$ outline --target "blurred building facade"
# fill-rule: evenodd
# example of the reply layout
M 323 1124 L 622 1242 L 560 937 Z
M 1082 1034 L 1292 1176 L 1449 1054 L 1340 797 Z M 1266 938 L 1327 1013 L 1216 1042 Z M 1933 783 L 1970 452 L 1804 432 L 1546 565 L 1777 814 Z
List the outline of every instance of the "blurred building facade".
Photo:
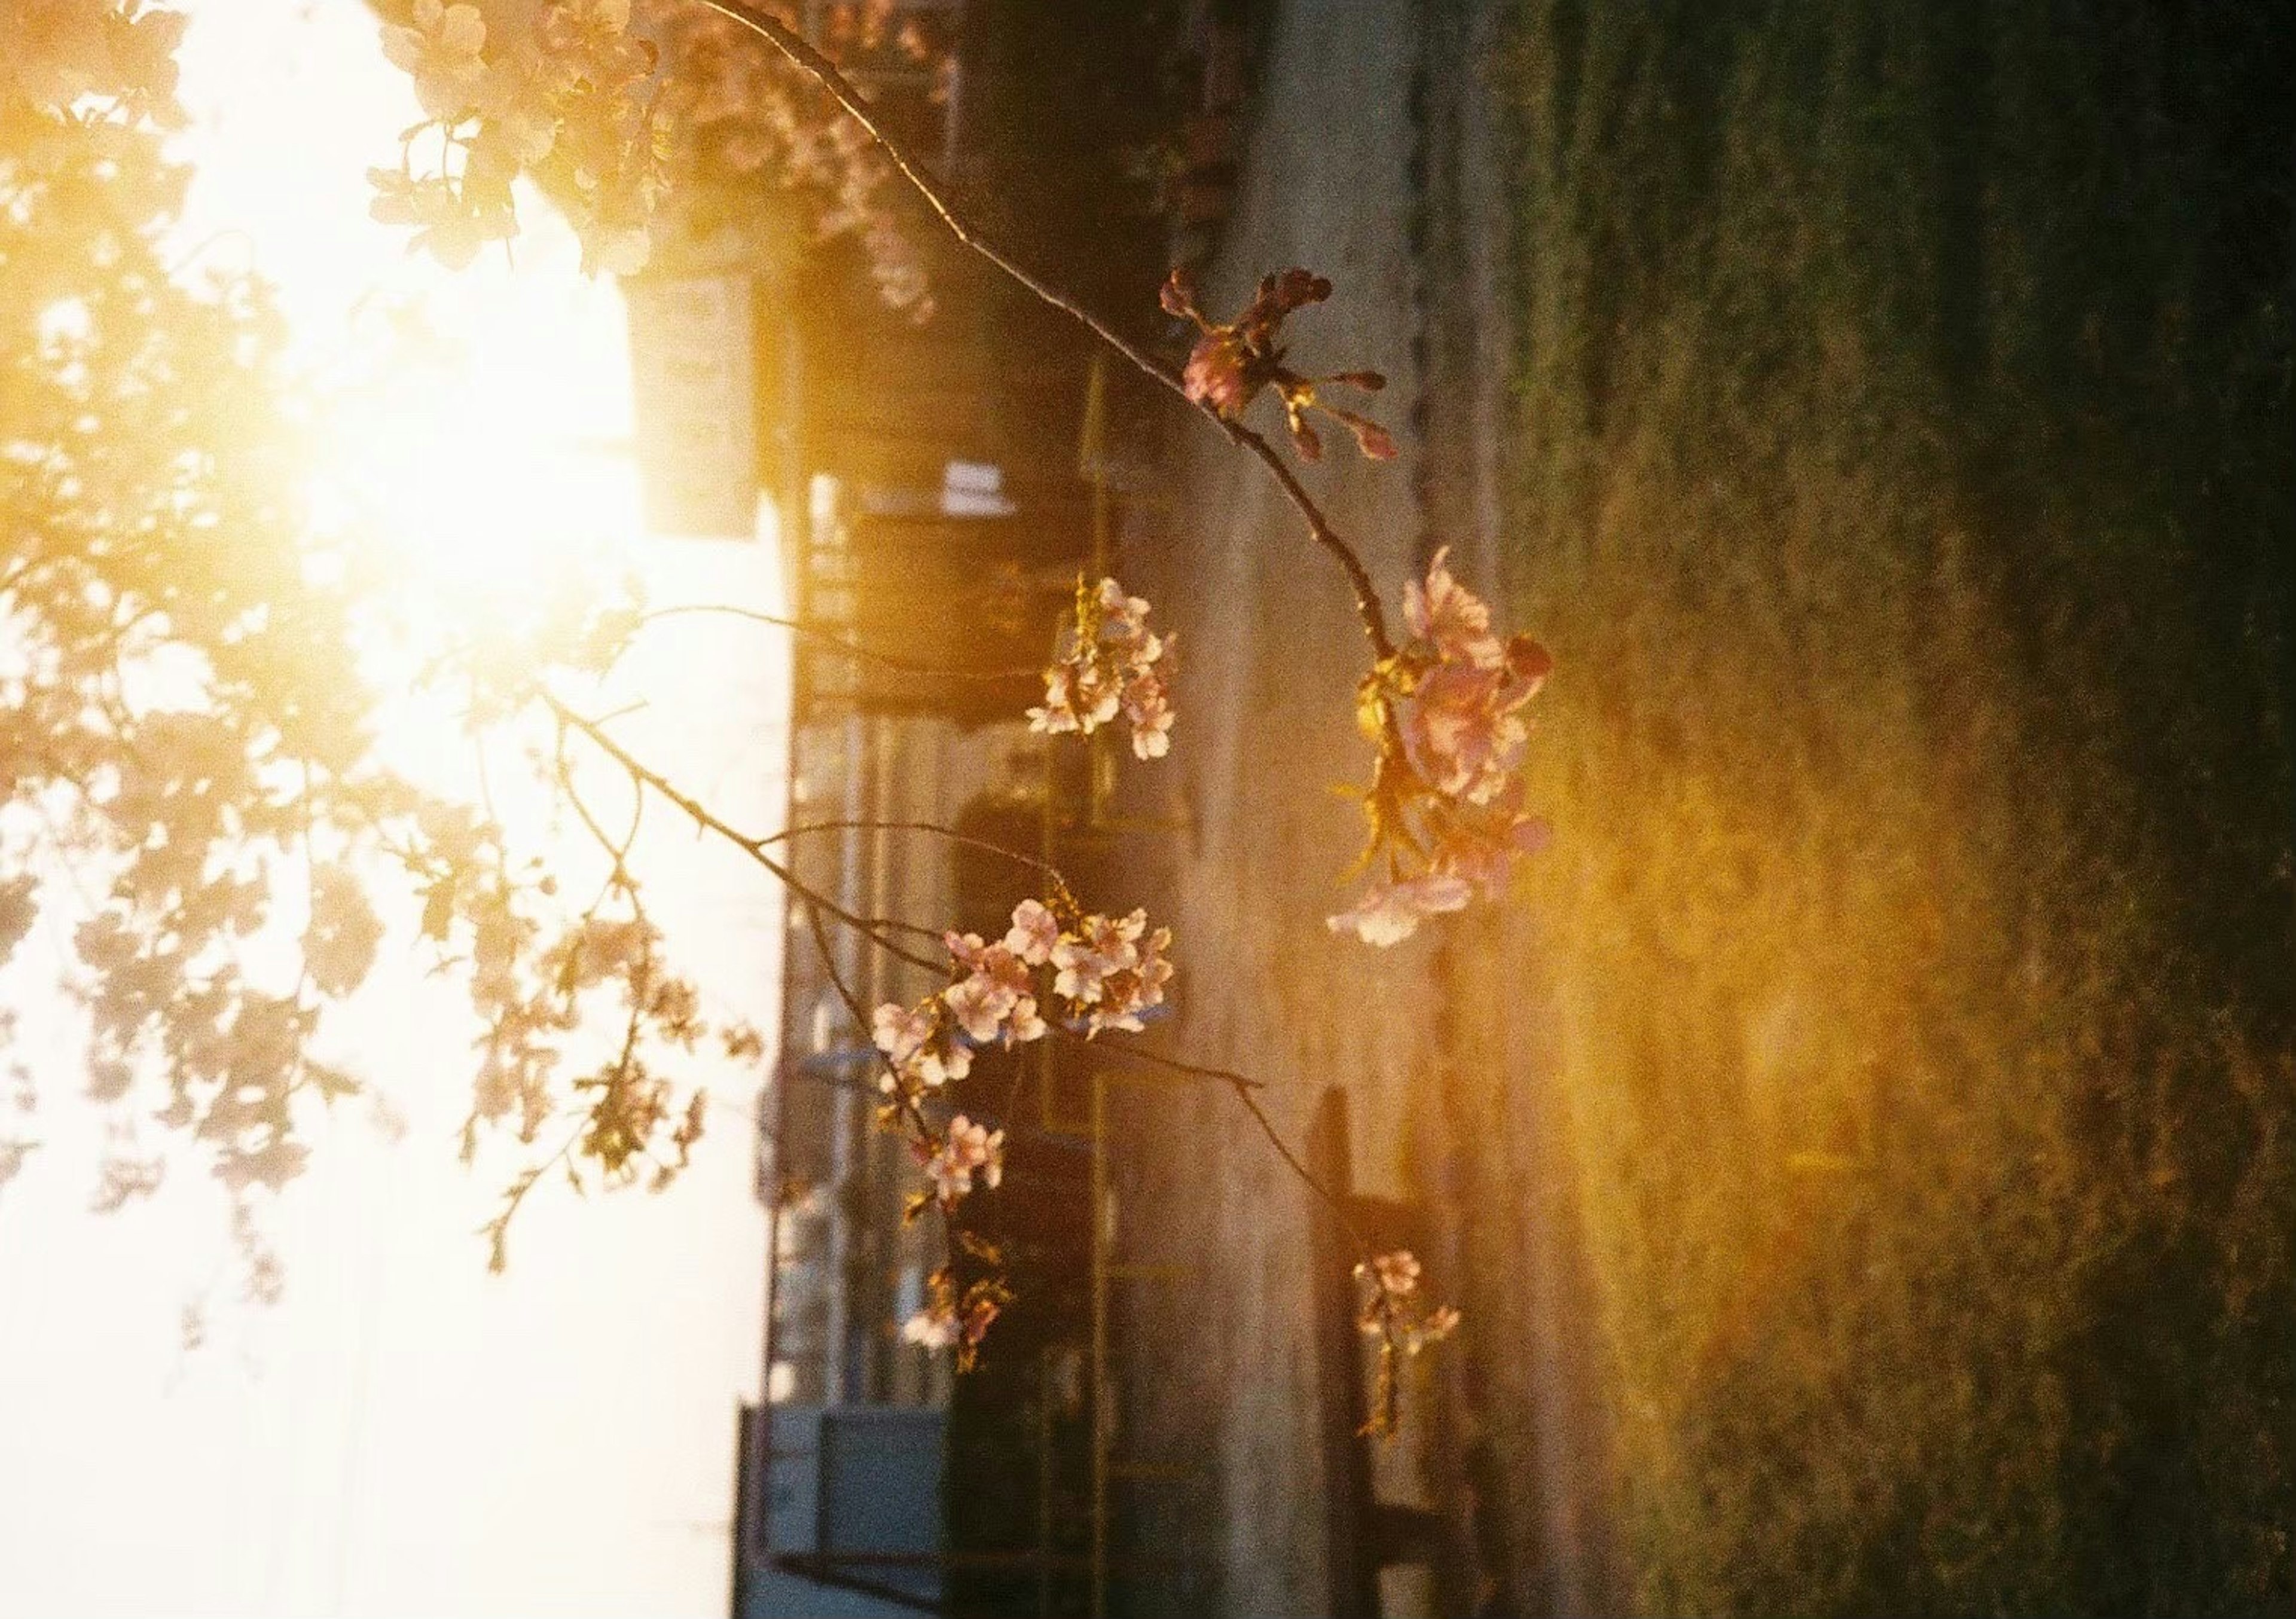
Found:
M 770 228 L 726 230 L 723 199 L 700 231 L 627 288 L 649 520 L 666 532 L 719 532 L 761 494 L 777 508 L 793 673 L 785 858 L 806 884 L 851 914 L 996 936 L 1040 879 L 997 848 L 1054 860 L 1087 899 L 1115 876 L 1120 830 L 1108 817 L 1110 757 L 1074 740 L 1051 750 L 1023 718 L 1081 574 L 1107 569 L 1120 535 L 1153 528 L 1152 480 L 1111 464 L 1102 449 L 1109 413 L 1128 405 L 1077 324 L 931 239 L 935 315 L 914 321 L 885 310 L 849 250 L 821 252 Z M 1113 1364 L 1107 1291 L 1114 1276 L 1102 1081 L 1057 1043 L 979 1057 L 951 1105 L 1004 1127 L 1010 1173 L 1002 1190 L 968 1203 L 967 1222 L 1005 1249 L 1020 1297 L 967 1377 L 899 1337 L 940 1259 L 939 1230 L 902 1219 L 918 1175 L 905 1143 L 876 1128 L 878 1058 L 851 1009 L 919 999 L 939 982 L 795 902 L 788 923 L 775 1079 L 761 1112 L 757 1192 L 773 1217 L 763 1407 L 742 1413 L 733 1611 L 740 1617 L 912 1612 L 1103 1613 L 1109 1599 L 1114 1463 L 1099 1416 Z M 988 209 L 1021 171 L 1084 208 L 1111 207 L 1110 173 L 1136 160 L 1062 99 L 1105 95 L 1110 71 L 1075 56 L 1113 36 L 1164 58 L 1172 22 L 1127 15 L 1118 29 L 1029 0 L 914 0 L 891 7 L 890 28 L 915 12 L 947 52 L 916 72 L 856 78 L 970 206 Z M 992 217 L 1001 241 L 1123 273 L 1150 328 L 1166 223 L 1150 209 L 1128 243 L 1078 217 Z

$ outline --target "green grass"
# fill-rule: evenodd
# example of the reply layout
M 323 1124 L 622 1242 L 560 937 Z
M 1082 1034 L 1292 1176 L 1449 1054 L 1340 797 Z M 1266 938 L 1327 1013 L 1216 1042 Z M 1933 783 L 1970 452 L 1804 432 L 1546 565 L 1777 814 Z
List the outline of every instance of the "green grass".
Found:
M 1510 606 L 1559 653 L 1532 783 L 1562 834 L 1534 880 L 1602 1318 L 1620 1528 L 1640 1606 L 1653 1612 L 2291 1612 L 2296 1455 L 2296 1198 L 2288 556 L 2296 551 L 2296 410 L 2291 410 L 2290 8 L 1964 3 L 1728 5 L 1704 0 L 1535 0 L 1506 64 L 1522 120 L 1520 484 Z

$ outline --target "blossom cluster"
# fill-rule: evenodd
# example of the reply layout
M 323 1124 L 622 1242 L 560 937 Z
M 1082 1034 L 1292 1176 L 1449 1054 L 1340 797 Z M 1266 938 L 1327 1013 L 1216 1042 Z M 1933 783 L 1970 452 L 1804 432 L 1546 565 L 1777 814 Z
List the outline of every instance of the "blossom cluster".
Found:
M 1500 898 L 1517 860 L 1544 847 L 1551 834 L 1546 822 L 1527 812 L 1518 773 L 1529 732 L 1521 711 L 1539 691 L 1553 664 L 1548 652 L 1527 635 L 1503 640 L 1492 631 L 1489 606 L 1458 583 L 1447 568 L 1447 551 L 1438 551 L 1423 580 L 1406 585 L 1404 617 L 1414 639 L 1373 669 L 1359 694 L 1359 718 L 1380 753 L 1365 806 L 1372 833 L 1365 860 L 1385 863 L 1386 873 L 1347 912 L 1328 919 L 1331 928 L 1381 947 L 1408 938 L 1426 917 L 1463 909 L 1478 895 Z
M 1173 637 L 1150 632 L 1145 622 L 1152 608 L 1144 599 L 1128 595 L 1114 578 L 1103 578 L 1094 587 L 1078 579 L 1074 621 L 1063 626 L 1054 663 L 1045 671 L 1046 703 L 1028 711 L 1031 730 L 1046 734 L 1090 733 L 1121 715 L 1130 728 L 1135 756 L 1145 760 L 1168 755 L 1174 715 L 1166 678 Z
M 976 1173 L 986 1188 L 994 1190 L 1002 1180 L 1004 1132 L 972 1121 L 963 1113 L 952 1118 L 946 1134 L 936 1146 L 927 1139 L 913 1143 L 912 1150 L 933 1186 L 935 1198 L 943 1207 L 950 1207 L 972 1190 Z
M 1030 898 L 1016 905 L 1007 934 L 990 943 L 972 933 L 943 936 L 956 973 L 948 985 L 912 1007 L 891 1002 L 876 1007 L 871 1021 L 873 1042 L 885 1060 L 881 1086 L 889 1095 L 911 1100 L 966 1077 L 976 1049 L 994 1044 L 1007 1048 L 1042 1038 L 1049 1027 L 1038 1007 L 1046 988 L 1063 1025 L 1090 1037 L 1106 1029 L 1140 1031 L 1143 1013 L 1160 1005 L 1174 969 L 1166 953 L 1172 939 L 1168 928 L 1148 928 L 1144 909 L 1121 917 L 1078 913 L 1069 926 L 1045 903 Z
M 1053 905 L 1030 898 L 1015 906 L 1007 932 L 998 940 L 950 931 L 943 936 L 953 964 L 950 983 L 914 1006 L 883 1003 L 872 1014 L 873 1038 L 883 1061 L 882 1124 L 908 1135 L 911 1152 L 930 1185 L 908 1202 L 909 1219 L 937 1207 L 946 1219 L 977 1186 L 993 1190 L 1002 1182 L 1005 1132 L 957 1112 L 940 1131 L 927 1120 L 928 1099 L 970 1074 L 975 1050 L 993 1045 L 1008 1048 L 1042 1039 L 1052 1026 L 1039 1007 L 1048 1006 L 1063 1026 L 1090 1038 L 1106 1029 L 1142 1030 L 1144 1013 L 1161 1004 L 1172 972 L 1169 928 L 1149 929 L 1144 910 L 1119 917 L 1082 913 L 1062 889 Z M 904 1326 L 905 1341 L 933 1349 L 955 1348 L 962 1370 L 1011 1296 L 994 1273 L 961 1289 L 946 1265 L 933 1277 L 931 1301 Z M 951 1224 L 958 1247 L 994 1262 Z
M 28 10 L 12 6 L 5 26 L 5 50 L 0 50 L 0 114 L 19 103 L 55 120 L 104 118 L 112 109 L 168 127 L 180 125 L 184 114 L 176 96 L 178 75 L 175 56 L 189 18 L 185 13 L 120 5 L 114 0 L 48 0 Z M 11 129 L 12 139 L 24 139 L 29 131 Z
M 906 1320 L 902 1329 L 903 1341 L 930 1350 L 956 1350 L 958 1370 L 969 1370 L 980 1341 L 1013 1296 L 995 1278 L 982 1278 L 961 1288 L 952 1267 L 945 1265 L 936 1268 L 927 1279 L 928 1303 Z
M 651 86 L 657 53 L 629 31 L 630 0 L 546 0 L 525 37 L 493 39 L 480 8 L 464 0 L 414 0 L 404 21 L 384 25 L 383 53 L 411 77 L 425 119 L 405 132 L 400 166 L 369 169 L 376 219 L 414 227 L 414 243 L 454 268 L 467 265 L 490 241 L 508 240 L 517 231 L 511 183 L 523 171 L 546 177 L 582 239 L 586 268 L 623 274 L 636 273 L 651 255 L 649 222 L 662 186 Z M 416 142 L 429 131 L 438 134 L 441 153 L 437 168 L 418 173 L 413 161 Z
M 1446 1304 L 1427 1309 L 1417 1290 L 1423 1264 L 1408 1249 L 1382 1253 L 1355 1268 L 1362 1297 L 1357 1323 L 1365 1336 L 1380 1337 L 1383 1345 L 1413 1356 L 1455 1334 L 1464 1317 L 1456 1308 Z
M 665 193 L 677 189 L 686 225 L 704 233 L 729 223 L 735 206 L 754 224 L 757 176 L 769 174 L 800 201 L 817 236 L 856 238 L 884 302 L 922 319 L 932 309 L 924 252 L 890 201 L 900 176 L 865 131 L 816 93 L 802 73 L 720 12 L 665 0 L 542 0 L 530 26 L 515 30 L 501 8 L 458 0 L 396 0 L 382 34 L 386 55 L 412 77 L 424 119 L 405 133 L 400 165 L 370 170 L 379 220 L 414 227 L 414 245 L 456 268 L 517 230 L 510 183 L 523 172 L 536 179 L 575 224 L 589 269 L 629 275 L 649 262 Z M 841 0 L 819 11 L 817 44 L 849 70 L 888 69 L 931 78 L 937 101 L 954 58 L 943 29 L 876 0 Z M 436 167 L 417 170 L 414 155 L 428 133 L 440 142 Z M 799 26 L 795 8 L 769 1 L 761 9 L 785 26 Z
M 1325 300 L 1332 291 L 1329 279 L 1296 267 L 1262 278 L 1252 303 L 1233 322 L 1213 323 L 1200 311 L 1193 281 L 1184 268 L 1171 270 L 1159 298 L 1167 313 L 1192 323 L 1199 333 L 1184 368 L 1181 382 L 1187 398 L 1209 406 L 1224 421 L 1236 421 L 1263 388 L 1274 388 L 1284 409 L 1287 425 L 1300 454 L 1309 462 L 1321 458 L 1322 438 L 1305 417 L 1310 409 L 1326 413 L 1348 427 L 1365 457 L 1385 460 L 1396 455 L 1395 442 L 1384 429 L 1364 415 L 1324 403 L 1318 394 L 1319 385 L 1338 384 L 1369 392 L 1384 388 L 1386 379 L 1377 372 L 1358 370 L 1311 378 L 1288 368 L 1280 339 L 1284 321 L 1297 309 Z
M 667 161 L 682 217 L 703 233 L 722 225 L 757 228 L 760 178 L 772 179 L 810 215 L 809 226 L 822 241 L 843 236 L 856 241 L 882 302 L 921 321 L 934 310 L 925 249 L 893 199 L 903 184 L 898 172 L 857 122 L 837 112 L 800 71 L 730 19 L 700 5 L 654 0 L 639 7 L 644 22 L 661 43 L 671 70 L 662 86 L 660 122 L 668 140 Z M 947 19 L 873 0 L 842 0 L 816 10 L 819 47 L 849 74 L 878 73 L 883 81 L 925 78 L 927 103 L 943 105 L 955 61 Z M 794 7 L 768 4 L 764 10 L 794 25 Z

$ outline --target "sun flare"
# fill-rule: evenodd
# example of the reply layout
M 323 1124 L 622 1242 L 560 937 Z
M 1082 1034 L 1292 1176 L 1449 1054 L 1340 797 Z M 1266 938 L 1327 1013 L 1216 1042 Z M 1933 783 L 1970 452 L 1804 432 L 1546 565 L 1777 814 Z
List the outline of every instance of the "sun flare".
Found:
M 613 446 L 580 421 L 581 391 L 594 385 L 557 355 L 504 340 L 499 323 L 482 342 L 439 333 L 424 303 L 395 307 L 387 317 L 379 363 L 354 386 L 326 401 L 313 466 L 314 495 L 324 511 L 383 550 L 414 600 L 402 604 L 447 610 L 458 618 L 511 611 L 570 568 L 618 561 L 637 525 L 625 468 L 599 454 Z
M 272 7 L 202 6 L 184 44 L 201 167 L 181 224 L 187 258 L 217 272 L 248 268 L 274 288 L 316 411 L 308 475 L 316 519 L 372 555 L 400 611 L 461 626 L 496 626 L 571 568 L 619 567 L 642 532 L 635 470 L 627 454 L 632 402 L 622 298 L 611 279 L 585 276 L 573 233 L 540 196 L 521 194 L 521 237 L 458 274 L 406 250 L 404 234 L 372 219 L 365 174 L 416 110 L 407 81 L 376 54 L 367 20 L 283 28 Z M 242 115 L 241 94 L 259 83 L 268 112 L 260 121 Z M 281 127 L 299 131 L 292 143 L 269 138 Z

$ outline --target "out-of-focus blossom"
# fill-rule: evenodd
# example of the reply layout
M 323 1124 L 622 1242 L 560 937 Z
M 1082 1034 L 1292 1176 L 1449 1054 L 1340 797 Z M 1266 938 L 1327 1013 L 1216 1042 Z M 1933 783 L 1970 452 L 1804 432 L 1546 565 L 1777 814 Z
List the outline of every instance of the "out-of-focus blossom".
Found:
M 1122 715 L 1131 728 L 1133 752 L 1141 759 L 1164 756 L 1169 750 L 1173 714 L 1166 679 L 1170 638 L 1151 632 L 1145 624 L 1152 607 L 1144 599 L 1128 595 L 1116 579 L 1105 577 L 1091 587 L 1079 579 L 1073 621 L 1063 626 L 1055 662 L 1046 670 L 1046 703 L 1028 710 L 1031 729 L 1045 734 L 1088 733 Z
M 1414 1356 L 1455 1334 L 1464 1320 L 1459 1310 L 1448 1304 L 1425 1308 L 1418 1296 L 1423 1267 L 1408 1249 L 1382 1253 L 1355 1269 L 1362 1296 L 1357 1321 L 1362 1334 L 1381 1343 L 1381 1414 L 1374 1422 L 1391 1424 L 1395 1394 L 1391 1367 L 1393 1355 Z
M 383 26 L 381 48 L 387 59 L 411 77 L 422 110 L 433 120 L 457 120 L 473 108 L 488 71 L 483 52 L 487 37 L 486 23 L 477 5 L 466 3 L 445 4 L 443 0 L 415 0 L 408 24 Z
M 931 1350 L 956 1348 L 959 1370 L 969 1368 L 975 1351 L 1011 1296 L 1005 1287 L 992 1279 L 975 1281 L 960 1296 L 947 1266 L 935 1270 L 928 1279 L 929 1298 L 925 1306 L 910 1316 L 901 1329 L 904 1341 Z
M 498 140 L 509 159 L 521 166 L 537 165 L 548 157 L 554 146 L 562 117 L 560 103 L 571 86 L 571 71 L 564 63 L 545 54 L 529 43 L 496 55 L 488 65 L 476 105 L 485 122 L 481 137 Z
M 652 0 L 635 9 L 642 30 L 661 42 L 671 70 L 662 84 L 656 125 L 668 146 L 667 164 L 683 196 L 691 199 L 753 197 L 759 188 L 744 183 L 765 175 L 783 199 L 798 201 L 805 229 L 823 239 L 846 235 L 857 244 L 883 302 L 922 321 L 931 313 L 931 280 L 919 233 L 897 200 L 906 182 L 854 122 L 818 94 L 803 72 L 731 19 L 685 0 Z M 882 71 L 935 84 L 927 95 L 941 100 L 955 71 L 955 12 L 890 13 L 882 0 L 841 0 L 821 9 L 813 42 L 849 73 Z
M 528 170 L 546 180 L 582 241 L 585 266 L 594 273 L 634 274 L 651 256 L 650 220 L 660 191 L 660 156 L 652 126 L 654 48 L 628 32 L 627 0 L 546 0 L 521 37 L 492 37 L 479 8 L 464 1 L 416 0 L 408 22 L 384 26 L 383 45 L 387 57 L 410 74 L 427 122 L 404 133 L 401 167 L 369 171 L 378 189 L 376 217 L 418 226 L 413 245 L 459 268 L 486 242 L 515 234 L 511 184 Z M 412 166 L 419 135 L 432 128 L 444 137 L 437 170 L 417 175 Z
M 465 268 L 488 242 L 508 239 L 515 231 L 515 219 L 506 204 L 497 206 L 438 176 L 414 176 L 400 171 L 375 168 L 367 172 L 375 194 L 370 205 L 371 216 L 382 224 L 414 227 L 411 248 L 428 252 L 450 269 Z
M 1414 1328 L 1406 1346 L 1408 1353 L 1416 1353 L 1424 1348 L 1450 1337 L 1463 1322 L 1463 1313 L 1456 1307 L 1444 1305 L 1429 1312 Z
M 1321 457 L 1321 438 L 1305 417 L 1311 409 L 1337 419 L 1351 431 L 1363 454 L 1374 459 L 1392 459 L 1397 447 L 1384 428 L 1360 414 L 1324 403 L 1318 396 L 1318 385 L 1337 384 L 1369 392 L 1384 388 L 1385 378 L 1376 371 L 1357 370 L 1309 378 L 1287 367 L 1280 341 L 1284 321 L 1295 311 L 1329 298 L 1332 286 L 1326 278 L 1296 267 L 1263 278 L 1252 302 L 1234 322 L 1214 323 L 1201 313 L 1193 280 L 1185 269 L 1174 268 L 1160 290 L 1160 302 L 1167 313 L 1193 323 L 1200 332 L 1182 372 L 1182 386 L 1188 398 L 1209 406 L 1224 421 L 1237 421 L 1263 389 L 1273 388 L 1283 404 L 1289 429 L 1300 455 L 1310 462 Z
M 0 30 L 0 110 L 14 101 L 27 104 L 46 119 L 67 119 L 119 112 L 168 127 L 180 125 L 184 116 L 176 95 L 179 77 L 176 56 L 189 16 L 183 12 L 123 6 L 115 0 L 46 0 L 46 4 L 12 7 Z M 91 103 L 110 103 L 100 111 Z
M 1380 1288 L 1391 1297 L 1398 1298 L 1414 1292 L 1423 1271 L 1422 1263 L 1410 1250 L 1395 1250 L 1376 1255 L 1370 1263 L 1372 1276 Z
M 1444 874 L 1467 881 L 1485 900 L 1495 902 L 1504 898 L 1507 883 L 1519 860 L 1541 853 L 1552 840 L 1553 831 L 1550 822 L 1522 809 L 1524 794 L 1520 779 L 1510 780 L 1487 808 L 1472 816 L 1461 816 L 1442 842 L 1438 856 Z
M 947 1207 L 972 1191 L 976 1173 L 985 1187 L 993 1190 L 1001 1183 L 1004 1133 L 1001 1129 L 993 1132 L 960 1113 L 951 1120 L 947 1135 L 937 1149 L 917 1148 L 919 1159 L 934 1187 L 936 1198 Z
M 934 1305 L 914 1312 L 903 1325 L 902 1337 L 906 1342 L 929 1350 L 939 1351 L 951 1347 L 958 1340 L 959 1326 L 953 1305 Z
M 1427 917 L 1464 910 L 1474 895 L 1472 888 L 1463 878 L 1446 872 L 1431 872 L 1419 877 L 1376 885 L 1365 892 L 1350 910 L 1326 919 L 1333 932 L 1354 932 L 1364 943 L 1384 948 L 1410 937 Z
M 891 1093 L 907 1085 L 930 1090 L 964 1077 L 971 1068 L 972 1049 L 954 1037 L 934 998 L 914 1009 L 890 1002 L 877 1007 L 873 1016 L 873 1038 L 879 1050 L 884 1053 L 890 1071 L 881 1078 L 881 1088 Z

